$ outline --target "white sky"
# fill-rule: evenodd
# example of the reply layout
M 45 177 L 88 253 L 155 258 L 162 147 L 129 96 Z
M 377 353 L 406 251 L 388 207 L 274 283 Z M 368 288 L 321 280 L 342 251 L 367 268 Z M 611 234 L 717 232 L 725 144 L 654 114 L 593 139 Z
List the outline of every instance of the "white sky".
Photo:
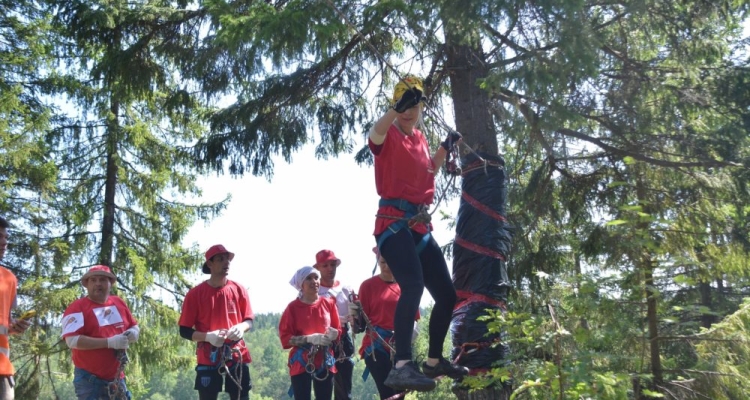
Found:
M 201 181 L 205 201 L 217 201 L 232 193 L 232 200 L 222 216 L 210 222 L 207 227 L 201 222 L 192 228 L 185 241 L 186 246 L 196 242 L 203 253 L 213 244 L 222 244 L 236 255 L 230 266 L 229 278 L 243 285 L 248 289 L 253 310 L 256 314 L 282 312 L 288 303 L 296 297 L 296 291 L 288 282 L 298 268 L 315 263 L 315 254 L 321 249 L 331 249 L 342 262 L 337 271 L 337 279 L 358 291 L 361 282 L 370 277 L 375 264 L 373 231 L 378 199 L 375 189 L 373 168 L 357 166 L 352 153 L 325 160 L 315 160 L 313 146 L 308 146 L 295 154 L 291 165 L 277 158 L 273 178 L 270 184 L 265 178 L 249 176 L 237 179 L 228 176 L 212 177 Z M 434 236 L 441 247 L 455 235 L 446 228 L 447 222 L 439 221 L 439 211 L 433 215 Z M 458 200 L 448 203 L 442 202 L 439 208 L 455 216 L 457 210 Z M 430 295 L 425 291 L 422 301 L 423 307 L 433 303 Z M 194 280 L 196 284 L 206 279 L 207 275 L 197 274 Z M 449 270 L 452 264 L 448 259 Z

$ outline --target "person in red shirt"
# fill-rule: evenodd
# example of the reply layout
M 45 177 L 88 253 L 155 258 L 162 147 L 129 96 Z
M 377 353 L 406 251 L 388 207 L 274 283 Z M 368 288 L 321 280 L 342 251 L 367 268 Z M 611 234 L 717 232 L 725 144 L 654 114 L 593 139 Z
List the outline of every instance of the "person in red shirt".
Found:
M 288 364 L 291 381 L 290 395 L 296 400 L 310 400 L 313 388 L 316 400 L 331 400 L 333 391 L 333 377 L 337 371 L 332 345 L 341 333 L 341 325 L 335 299 L 319 296 L 318 291 L 320 287 L 320 273 L 314 267 L 306 266 L 297 271 L 289 283 L 298 290 L 298 298 L 289 303 L 281 317 L 279 325 L 279 335 L 283 349 L 290 349 Z
M 0 400 L 14 400 L 14 375 L 15 371 L 9 357 L 10 349 L 9 336 L 15 334 L 23 333 L 30 325 L 29 321 L 22 319 L 16 319 L 12 317 L 11 312 L 17 305 L 17 279 L 14 273 L 10 269 L 0 266 Z M 0 263 L 2 263 L 7 248 L 9 236 L 8 231 L 10 225 L 8 221 L 0 216 Z
M 380 268 L 380 273 L 364 281 L 360 286 L 358 294 L 358 302 L 350 302 L 349 307 L 349 314 L 356 328 L 356 333 L 365 332 L 359 352 L 367 367 L 364 376 L 371 374 L 375 382 L 381 399 L 389 399 L 402 398 L 398 394 L 406 393 L 402 390 L 396 390 L 383 384 L 392 367 L 394 316 L 401 290 L 394 277 L 385 259 L 380 255 L 376 247 L 372 249 L 376 254 L 377 262 Z M 412 338 L 416 337 L 416 324 Z M 419 320 L 419 312 L 414 319 Z
M 235 255 L 220 244 L 216 244 L 207 250 L 202 270 L 204 274 L 210 274 L 209 279 L 189 290 L 183 302 L 179 323 L 181 337 L 197 343 L 197 360 L 195 388 L 198 392 L 200 400 L 216 400 L 221 389 L 230 394 L 231 399 L 247 400 L 252 386 L 249 368 L 251 356 L 243 338 L 244 334 L 252 328 L 253 314 L 248 293 L 244 287 L 228 278 L 230 264 Z
M 407 76 L 395 85 L 392 106 L 375 124 L 370 132 L 368 145 L 374 157 L 375 183 L 380 199 L 374 233 L 379 251 L 387 261 L 402 291 L 395 313 L 394 323 L 396 352 L 394 368 L 390 371 L 385 384 L 397 390 L 431 391 L 437 386 L 433 378 L 442 375 L 457 379 L 468 374 L 468 369 L 452 364 L 442 356 L 443 344 L 448 331 L 456 298 L 456 294 L 447 265 L 439 246 L 430 234 L 431 227 L 426 209 L 433 202 L 435 173 L 445 160 L 448 150 L 462 138 L 458 132 L 451 132 L 432 157 L 425 136 L 416 126 L 420 122 L 424 98 L 422 81 L 414 76 Z M 414 324 L 413 316 L 417 313 L 425 287 L 436 301 L 430 317 L 428 354 L 421 371 L 412 359 L 410 342 Z
M 117 296 L 110 294 L 111 288 L 116 282 L 116 277 L 108 266 L 97 265 L 90 268 L 81 279 L 82 285 L 86 288 L 87 296 L 76 300 L 67 307 L 62 318 L 62 336 L 71 350 L 74 367 L 74 386 L 76 395 L 79 400 L 108 399 L 113 395 L 130 399 L 130 393 L 127 389 L 123 368 L 127 359 L 125 352 L 131 344 L 139 339 L 139 327 L 125 302 Z
M 349 331 L 348 317 L 348 305 L 354 290 L 350 287 L 342 284 L 336 277 L 337 268 L 341 265 L 341 260 L 335 256 L 334 252 L 330 250 L 321 250 L 316 255 L 316 263 L 314 267 L 320 272 L 320 285 L 318 295 L 334 299 L 338 310 L 342 333 L 337 341 L 333 343 L 337 372 L 334 378 L 334 400 L 352 400 L 352 378 L 354 362 L 351 358 L 355 350 L 353 338 Z

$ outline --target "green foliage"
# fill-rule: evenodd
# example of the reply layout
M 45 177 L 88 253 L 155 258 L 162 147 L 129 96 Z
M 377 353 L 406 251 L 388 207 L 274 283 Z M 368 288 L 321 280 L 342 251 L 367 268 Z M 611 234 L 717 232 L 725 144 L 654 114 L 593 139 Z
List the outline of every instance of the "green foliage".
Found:
M 54 330 L 64 307 L 83 293 L 75 280 L 91 263 L 111 262 L 119 277 L 117 293 L 127 299 L 147 329 L 130 370 L 133 391 L 143 397 L 191 396 L 189 344 L 175 336 L 176 307 L 188 286 L 185 274 L 199 264 L 195 252 L 181 243 L 189 226 L 217 215 L 226 204 L 200 204 L 196 174 L 211 171 L 272 176 L 274 153 L 289 161 L 301 146 L 315 142 L 317 157 L 325 158 L 353 151 L 354 137 L 365 133 L 384 107 L 398 73 L 428 73 L 426 129 L 433 144 L 446 126 L 444 108 L 452 106 L 456 126 L 471 149 L 504 155 L 509 178 L 508 218 L 519 230 L 507 263 L 514 288 L 512 313 L 488 318 L 493 329 L 507 330 L 515 355 L 514 363 L 467 382 L 478 389 L 513 378 L 516 398 L 592 398 L 693 397 L 739 398 L 747 361 L 741 336 L 750 267 L 749 179 L 750 77 L 743 27 L 747 22 L 747 1 L 637 1 L 614 3 L 571 1 L 297 1 L 52 1 L 0 1 L 0 191 L 0 212 L 13 222 L 13 246 L 6 259 L 21 280 L 21 306 L 39 311 L 34 332 L 18 347 L 19 391 L 29 398 L 53 393 L 71 398 L 71 386 L 51 373 L 70 373 L 69 359 Z M 259 321 L 254 368 L 260 398 L 284 398 L 287 377 L 270 328 Z M 438 391 L 417 398 L 450 398 L 449 381 L 441 381 Z M 175 345 L 158 346 L 163 336 Z

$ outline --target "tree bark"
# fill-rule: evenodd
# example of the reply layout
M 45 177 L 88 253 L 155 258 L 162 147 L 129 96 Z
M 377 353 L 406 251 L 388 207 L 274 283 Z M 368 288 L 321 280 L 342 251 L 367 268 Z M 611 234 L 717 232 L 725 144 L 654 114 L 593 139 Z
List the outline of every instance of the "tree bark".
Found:
M 452 357 L 457 364 L 466 366 L 476 374 L 494 368 L 494 363 L 508 358 L 509 348 L 505 343 L 505 333 L 488 334 L 485 323 L 475 321 L 477 316 L 486 314 L 486 308 L 504 313 L 507 293 L 510 286 L 505 264 L 510 248 L 511 233 L 505 218 L 506 178 L 503 159 L 498 155 L 498 143 L 492 115 L 489 95 L 478 84 L 488 73 L 480 43 L 460 42 L 458 37 L 478 37 L 472 33 L 459 35 L 446 17 L 446 63 L 453 102 L 456 128 L 463 136 L 463 140 L 473 151 L 462 151 L 462 197 L 457 224 L 456 242 L 454 246 L 453 279 L 459 298 L 453 314 L 453 348 Z M 511 382 L 478 390 L 471 391 L 460 383 L 453 386 L 453 392 L 459 400 L 507 400 L 512 392 Z M 472 165 L 484 165 L 484 168 L 472 170 Z
M 638 259 L 639 267 L 643 270 L 645 292 L 647 307 L 647 315 L 648 333 L 650 349 L 650 361 L 653 380 L 651 387 L 654 390 L 663 385 L 663 375 L 660 354 L 659 329 L 658 326 L 658 301 L 659 293 L 656 289 L 653 274 L 655 268 L 653 259 L 648 249 L 644 247 L 640 250 L 642 255 Z M 643 182 L 644 177 L 638 176 L 636 182 L 636 191 L 639 204 L 643 205 L 643 212 L 647 214 L 651 213 L 648 200 L 646 194 L 646 188 Z M 637 223 L 638 232 L 647 232 L 649 228 L 648 223 L 644 222 Z

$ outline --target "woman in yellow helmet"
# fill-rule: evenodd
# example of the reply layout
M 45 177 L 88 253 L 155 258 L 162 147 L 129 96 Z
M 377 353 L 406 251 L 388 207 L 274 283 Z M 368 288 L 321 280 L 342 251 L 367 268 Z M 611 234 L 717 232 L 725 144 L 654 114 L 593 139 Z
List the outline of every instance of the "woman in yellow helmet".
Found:
M 405 76 L 394 88 L 392 107 L 375 124 L 369 134 L 369 147 L 374 156 L 376 189 L 381 198 L 374 232 L 380 253 L 384 257 L 401 289 L 394 320 L 395 366 L 389 373 L 385 384 L 397 390 L 429 391 L 435 388 L 435 376 L 447 375 L 457 379 L 469 373 L 466 368 L 453 365 L 442 356 L 443 344 L 448 332 L 456 295 L 448 268 L 439 246 L 430 234 L 431 228 L 425 210 L 433 202 L 435 173 L 444 162 L 449 149 L 462 138 L 458 132 L 451 132 L 432 157 L 425 136 L 416 126 L 420 121 L 424 101 L 422 80 L 414 76 Z M 435 300 L 429 323 L 429 343 L 427 359 L 422 365 L 422 373 L 412 360 L 411 342 L 414 320 L 425 287 Z

